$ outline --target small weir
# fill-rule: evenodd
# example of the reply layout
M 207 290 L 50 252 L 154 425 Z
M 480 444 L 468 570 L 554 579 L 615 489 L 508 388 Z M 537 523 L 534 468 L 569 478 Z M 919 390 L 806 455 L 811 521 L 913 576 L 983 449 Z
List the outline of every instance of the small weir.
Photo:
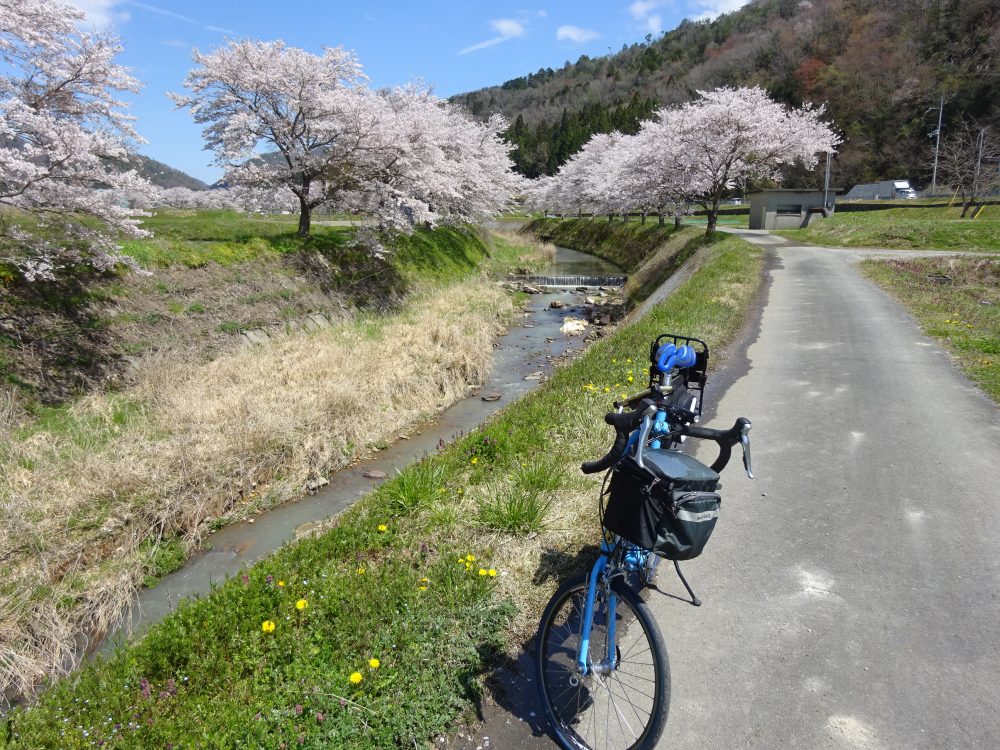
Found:
M 568 275 L 526 275 L 511 278 L 517 281 L 536 286 L 557 287 L 620 287 L 625 285 L 628 276 Z

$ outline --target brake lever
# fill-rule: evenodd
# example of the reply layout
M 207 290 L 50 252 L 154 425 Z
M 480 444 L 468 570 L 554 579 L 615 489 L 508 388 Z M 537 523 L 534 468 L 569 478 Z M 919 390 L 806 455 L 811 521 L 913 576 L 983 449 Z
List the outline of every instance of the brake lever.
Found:
M 743 462 L 748 478 L 753 479 L 750 447 L 749 432 L 752 426 L 751 421 L 744 419 L 741 427 L 739 439 L 743 452 Z

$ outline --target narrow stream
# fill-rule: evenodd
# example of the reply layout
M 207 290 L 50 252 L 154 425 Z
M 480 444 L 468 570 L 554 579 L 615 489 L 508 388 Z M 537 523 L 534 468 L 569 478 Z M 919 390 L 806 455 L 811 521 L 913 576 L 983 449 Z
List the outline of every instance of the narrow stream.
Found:
M 582 335 L 568 336 L 559 331 L 566 317 L 581 317 L 577 307 L 580 300 L 573 289 L 531 296 L 523 313 L 512 324 L 507 334 L 498 339 L 492 375 L 476 394 L 463 399 L 429 421 L 405 428 L 409 438 L 399 440 L 370 458 L 329 476 L 330 484 L 316 494 L 277 507 L 255 518 L 253 523 L 237 523 L 226 527 L 209 537 L 211 548 L 195 554 L 182 568 L 162 578 L 155 587 L 140 590 L 126 622 L 130 624 L 107 636 L 95 651 L 107 654 L 129 637 L 141 634 L 176 608 L 181 599 L 208 592 L 212 587 L 296 538 L 296 534 L 340 512 L 374 488 L 381 481 L 364 477 L 365 472 L 381 471 L 390 477 L 411 463 L 433 452 L 443 440 L 447 444 L 483 423 L 488 416 L 540 384 L 540 379 L 524 380 L 531 373 L 551 374 L 554 359 L 579 352 L 583 348 Z M 558 248 L 554 262 L 540 273 L 553 276 L 617 276 L 623 272 L 614 264 L 574 250 Z M 483 395 L 501 393 L 501 399 L 491 402 L 482 400 Z M 550 309 L 551 300 L 563 300 L 564 308 Z

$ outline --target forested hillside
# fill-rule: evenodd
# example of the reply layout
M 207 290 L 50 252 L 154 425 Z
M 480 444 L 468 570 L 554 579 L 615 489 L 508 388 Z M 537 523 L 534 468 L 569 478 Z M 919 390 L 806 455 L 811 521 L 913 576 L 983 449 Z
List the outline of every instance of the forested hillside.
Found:
M 204 182 L 182 171 L 149 157 L 137 154 L 129 159 L 128 167 L 134 169 L 143 177 L 159 188 L 167 189 L 177 187 L 184 187 L 193 190 L 202 190 L 208 187 Z
M 827 102 L 829 115 L 846 138 L 836 165 L 836 181 L 843 185 L 882 178 L 908 177 L 921 185 L 930 182 L 932 133 L 936 125 L 938 97 L 945 96 L 944 134 L 964 117 L 1000 124 L 1000 1 L 991 0 L 755 0 L 742 9 L 709 22 L 684 22 L 673 31 L 600 58 L 581 57 L 558 70 L 544 69 L 497 86 L 453 97 L 481 116 L 500 110 L 512 120 L 508 138 L 519 147 L 514 156 L 520 170 L 530 176 L 552 173 L 595 132 L 631 131 L 659 105 L 672 105 L 692 99 L 695 91 L 726 85 L 762 85 L 779 101 L 797 105 L 804 101 Z M 793 181 L 808 182 L 817 177 L 795 174 Z

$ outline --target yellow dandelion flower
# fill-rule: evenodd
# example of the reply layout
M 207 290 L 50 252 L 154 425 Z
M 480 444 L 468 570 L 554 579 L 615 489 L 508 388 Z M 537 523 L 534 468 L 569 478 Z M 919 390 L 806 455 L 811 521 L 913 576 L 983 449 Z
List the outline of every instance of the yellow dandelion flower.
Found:
M 478 462 L 478 457 L 474 456 L 471 459 L 470 463 L 474 465 L 475 464 Z
M 308 603 L 306 599 L 299 599 L 295 604 L 296 609 L 300 611 L 304 610 L 308 608 Z
M 476 560 L 475 556 L 471 554 L 467 554 L 465 558 L 466 562 L 473 562 Z
M 378 532 L 381 533 L 386 533 L 388 530 L 388 526 L 385 524 L 379 524 L 377 528 Z
M 261 626 L 262 631 L 266 633 L 270 633 L 274 631 L 276 626 L 274 622 L 270 620 L 264 620 Z
M 631 383 L 634 380 L 633 376 L 629 375 L 627 379 L 627 381 Z
M 376 658 L 371 658 L 368 663 L 370 668 L 374 670 L 380 668 L 380 660 Z
M 361 683 L 363 679 L 363 675 L 359 672 L 356 671 L 350 675 L 349 679 L 352 684 L 356 685 Z
M 496 569 L 492 568 L 488 570 L 488 575 L 491 577 L 496 577 L 497 573 Z
M 604 389 L 604 393 L 608 393 L 610 392 L 610 388 L 606 387 Z
M 481 567 L 478 571 L 478 575 L 481 576 L 486 576 L 487 574 L 487 570 L 482 568 Z
M 285 583 L 282 579 L 277 582 L 277 586 L 281 587 L 285 587 Z
M 466 562 L 465 564 L 465 568 L 466 570 L 470 570 L 471 568 L 471 563 Z
M 356 570 L 356 574 L 359 575 L 363 575 L 365 572 L 365 568 L 359 566 Z
M 420 581 L 421 584 L 425 584 L 429 583 L 429 579 L 425 577 L 423 578 L 421 578 Z
M 425 585 L 422 585 L 417 588 L 421 591 L 425 591 L 429 588 Z

